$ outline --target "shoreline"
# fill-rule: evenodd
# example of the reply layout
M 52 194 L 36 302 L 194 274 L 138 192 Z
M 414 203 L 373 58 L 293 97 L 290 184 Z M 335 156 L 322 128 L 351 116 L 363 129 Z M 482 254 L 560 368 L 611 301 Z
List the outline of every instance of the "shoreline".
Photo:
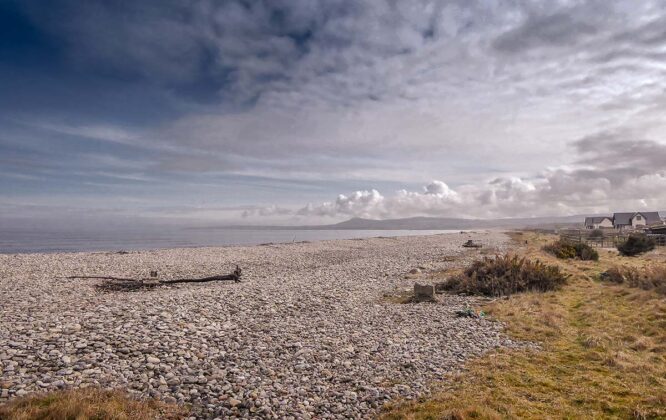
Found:
M 230 229 L 229 232 L 262 232 L 267 240 L 251 240 L 246 243 L 225 243 L 218 238 L 214 239 L 208 238 L 209 243 L 214 241 L 219 243 L 210 243 L 194 244 L 178 243 L 178 239 L 171 239 L 175 244 L 166 246 L 146 245 L 151 242 L 156 243 L 166 241 L 151 239 L 148 235 L 147 243 L 142 245 L 134 245 L 132 244 L 143 239 L 126 240 L 124 244 L 120 244 L 123 239 L 107 239 L 102 235 L 88 238 L 87 242 L 98 242 L 100 236 L 102 242 L 107 241 L 109 245 L 96 248 L 88 245 L 86 250 L 84 246 L 78 246 L 71 243 L 85 241 L 86 239 L 69 240 L 70 244 L 65 240 L 58 245 L 46 246 L 46 250 L 35 247 L 11 245 L 18 250 L 11 250 L 10 245 L 4 245 L 0 242 L 0 255 L 31 254 L 61 254 L 85 252 L 94 252 L 98 253 L 126 251 L 130 252 L 141 251 L 152 251 L 174 249 L 242 247 L 278 244 L 342 240 L 348 240 L 390 237 L 424 236 L 437 235 L 465 232 L 474 232 L 497 231 L 496 229 L 460 230 L 448 230 L 398 229 L 394 230 L 376 229 L 359 230 L 353 229 L 327 230 L 312 230 L 292 231 L 287 229 L 276 231 L 282 233 L 306 233 L 311 236 L 294 241 L 286 239 L 282 240 L 269 240 L 275 231 L 260 229 L 256 230 Z M 180 229 L 173 232 L 200 231 L 205 231 L 202 229 Z M 318 232 L 325 234 L 320 237 L 310 234 Z M 210 234 L 221 231 L 219 230 L 206 231 Z M 377 233 L 377 235 L 367 235 L 368 232 Z M 181 243 L 187 239 L 180 238 Z M 55 232 L 61 235 L 64 232 Z
M 455 311 L 475 300 L 466 296 L 439 296 L 436 304 L 400 304 L 384 301 L 384 294 L 409 289 L 415 281 L 427 281 L 428 273 L 468 263 L 480 254 L 460 247 L 469 236 L 499 251 L 508 248 L 508 237 L 495 231 L 464 235 L 458 233 L 388 238 L 346 239 L 264 246 L 185 248 L 128 253 L 81 253 L 0 255 L 0 309 L 0 381 L 5 384 L 0 394 L 0 402 L 32 392 L 84 386 L 121 387 L 137 395 L 193 405 L 201 417 L 257 415 L 262 417 L 295 415 L 320 418 L 365 418 L 373 416 L 388 401 L 417 398 L 431 393 L 430 384 L 461 368 L 465 361 L 499 347 L 518 345 L 502 333 L 502 325 L 487 320 L 456 318 Z M 133 292 L 105 291 L 101 280 L 66 280 L 69 275 L 104 275 L 135 278 L 146 277 L 148 270 L 158 269 L 163 279 L 221 274 L 237 263 L 243 268 L 242 283 L 219 282 L 165 286 Z M 415 267 L 424 267 L 418 276 L 405 275 Z

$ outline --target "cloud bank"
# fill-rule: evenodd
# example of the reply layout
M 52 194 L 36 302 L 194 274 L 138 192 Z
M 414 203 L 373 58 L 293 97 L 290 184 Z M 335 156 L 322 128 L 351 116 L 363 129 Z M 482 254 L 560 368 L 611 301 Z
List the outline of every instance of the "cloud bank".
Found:
M 576 161 L 576 168 L 561 168 L 544 171 L 530 178 L 510 177 L 496 178 L 483 184 L 463 185 L 456 190 L 451 189 L 444 181 L 433 180 L 419 191 L 398 190 L 394 195 L 385 196 L 375 189 L 356 191 L 348 195 L 339 195 L 335 201 L 307 205 L 297 210 L 271 207 L 246 212 L 244 217 L 287 215 L 339 218 L 354 217 L 381 219 L 420 216 L 440 216 L 471 218 L 484 218 L 565 215 L 604 212 L 610 208 L 632 210 L 666 209 L 666 198 L 660 192 L 666 185 L 666 145 L 649 140 L 630 138 L 628 133 L 601 133 L 595 136 L 583 138 L 574 143 L 581 157 Z
M 0 196 L 12 215 L 20 214 L 20 206 L 73 207 L 98 212 L 110 207 L 131 214 L 183 215 L 175 208 L 190 208 L 192 219 L 224 217 L 214 209 L 243 207 L 245 219 L 315 220 L 349 216 L 387 217 L 414 215 L 518 216 L 591 210 L 608 211 L 640 205 L 663 206 L 661 159 L 666 138 L 666 48 L 666 6 L 662 1 L 596 0 L 521 1 L 418 0 L 403 2 L 385 0 L 277 1 L 148 0 L 139 2 L 53 0 L 47 5 L 35 0 L 1 2 L 0 6 Z M 429 179 L 442 180 L 419 189 Z

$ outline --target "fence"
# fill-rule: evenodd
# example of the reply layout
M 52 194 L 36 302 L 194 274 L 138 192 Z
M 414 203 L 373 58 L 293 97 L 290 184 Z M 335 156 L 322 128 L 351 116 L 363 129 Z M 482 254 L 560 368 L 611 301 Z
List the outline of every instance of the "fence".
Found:
M 656 242 L 657 246 L 666 246 L 666 234 L 648 234 L 647 236 L 654 238 Z
M 600 234 L 593 235 L 591 230 L 583 229 L 568 229 L 559 231 L 560 238 L 569 241 L 583 243 L 596 247 L 605 248 L 614 248 L 620 243 L 626 240 L 631 233 L 629 232 L 607 231 L 602 231 L 602 236 L 597 236 Z M 657 246 L 666 246 L 666 234 L 647 234 L 647 236 L 654 238 L 656 242 Z

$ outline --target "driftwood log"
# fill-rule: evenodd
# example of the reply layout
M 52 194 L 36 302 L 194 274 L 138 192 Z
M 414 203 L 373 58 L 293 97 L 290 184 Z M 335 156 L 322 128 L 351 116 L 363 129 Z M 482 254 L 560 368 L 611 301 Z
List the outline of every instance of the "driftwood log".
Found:
M 470 239 L 462 245 L 462 247 L 471 248 L 481 248 L 482 246 L 481 244 L 477 243 Z
M 108 276 L 69 276 L 68 279 L 98 279 L 127 282 L 152 282 L 158 284 L 194 283 L 217 281 L 230 281 L 239 282 L 242 274 L 242 269 L 237 265 L 235 270 L 231 274 L 225 275 L 221 275 L 199 278 L 189 278 L 165 280 L 157 280 L 157 271 L 150 271 L 151 278 L 147 279 L 140 279 L 124 278 Z
M 227 275 L 213 276 L 201 278 L 182 279 L 164 280 L 159 281 L 162 284 L 186 283 L 199 282 L 222 281 L 231 280 L 235 282 L 240 282 L 242 272 L 241 267 L 237 266 L 233 273 Z

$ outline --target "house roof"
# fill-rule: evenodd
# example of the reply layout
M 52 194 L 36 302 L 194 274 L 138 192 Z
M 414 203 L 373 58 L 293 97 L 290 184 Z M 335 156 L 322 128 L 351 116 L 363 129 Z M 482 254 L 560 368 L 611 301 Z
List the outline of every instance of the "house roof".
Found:
M 612 221 L 612 218 L 609 216 L 602 216 L 598 217 L 586 217 L 585 220 L 585 226 L 592 226 L 592 225 L 601 223 L 604 219 L 608 219 Z
M 613 217 L 614 225 L 631 225 L 631 220 L 636 214 L 640 214 L 646 219 L 646 223 L 649 224 L 659 222 L 661 221 L 661 219 L 658 212 L 626 212 L 622 213 L 614 213 Z

